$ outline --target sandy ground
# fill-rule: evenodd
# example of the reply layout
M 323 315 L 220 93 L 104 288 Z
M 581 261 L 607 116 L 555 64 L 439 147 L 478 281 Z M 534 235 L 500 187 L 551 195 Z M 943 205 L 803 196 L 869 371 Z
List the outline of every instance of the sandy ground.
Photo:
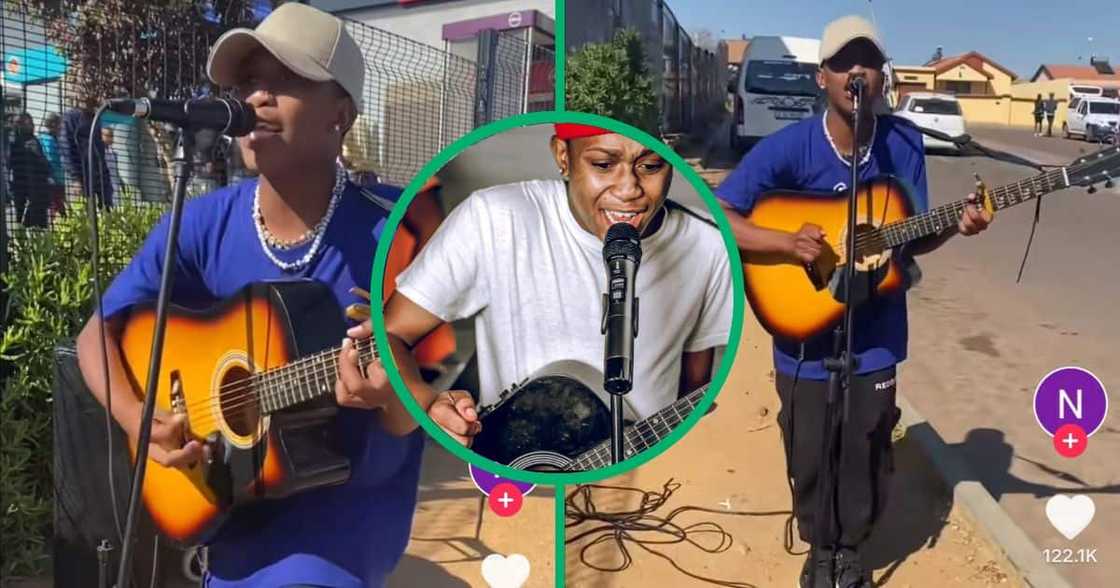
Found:
M 709 520 L 731 535 L 732 544 L 720 553 L 710 554 L 687 543 L 651 546 L 663 559 L 630 542 L 627 546 L 634 561 L 625 570 L 615 573 L 599 573 L 581 561 L 580 550 L 592 539 L 588 538 L 566 546 L 566 577 L 568 586 L 606 587 L 623 586 L 711 586 L 677 571 L 666 557 L 691 574 L 763 587 L 794 586 L 804 557 L 787 554 L 783 548 L 786 514 L 756 517 L 735 515 L 717 511 L 788 511 L 790 504 L 780 433 L 775 421 L 779 404 L 773 388 L 769 339 L 748 312 L 741 347 L 727 384 L 719 393 L 714 408 L 682 441 L 639 469 L 601 483 L 657 491 L 671 478 L 681 486 L 654 516 L 665 516 L 674 508 L 688 505 L 713 509 L 718 512 L 684 512 L 674 520 L 683 526 Z M 875 579 L 884 586 L 919 587 L 938 585 L 972 587 L 1021 585 L 992 547 L 976 536 L 973 525 L 951 504 L 951 497 L 917 448 L 904 437 L 897 444 L 897 470 L 887 512 L 871 540 L 866 562 L 876 568 Z M 616 491 L 595 491 L 597 510 L 630 510 L 638 505 L 637 496 Z M 585 560 L 599 567 L 618 566 L 622 560 L 614 543 L 606 542 L 588 549 Z M 695 535 L 696 540 L 709 547 L 719 542 L 715 535 Z M 587 524 L 566 529 L 568 537 L 585 529 Z M 805 546 L 798 542 L 793 551 L 802 552 Z
M 482 494 L 468 476 L 466 464 L 429 439 L 425 452 L 418 508 L 415 515 L 411 539 L 404 557 L 389 582 L 390 588 L 436 588 L 487 587 L 481 575 L 482 559 L 493 553 L 505 555 L 520 553 L 528 559 L 531 567 L 529 579 L 523 588 L 554 587 L 555 533 L 555 489 L 550 486 L 537 486 L 524 499 L 522 510 L 512 517 L 499 517 L 490 510 Z

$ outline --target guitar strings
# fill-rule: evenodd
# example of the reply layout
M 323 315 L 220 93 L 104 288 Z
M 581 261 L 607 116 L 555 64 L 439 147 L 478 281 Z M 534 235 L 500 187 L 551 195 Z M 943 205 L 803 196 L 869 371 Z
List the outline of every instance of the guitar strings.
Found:
M 672 431 L 673 427 L 665 423 L 664 416 L 654 423 L 652 418 L 640 421 L 630 428 L 624 436 L 624 441 L 628 456 L 650 448 Z M 609 461 L 609 446 L 598 446 L 587 454 L 586 459 L 591 467 L 590 469 L 602 468 L 611 465 Z M 694 408 L 707 388 L 705 387 L 691 393 L 685 398 L 689 400 L 690 408 Z M 635 434 L 639 437 L 645 447 L 639 449 L 636 442 L 632 438 Z M 685 416 L 676 411 L 675 404 L 670 405 L 679 420 L 684 420 Z M 578 461 L 572 465 L 578 465 Z M 646 433 L 651 433 L 648 437 Z M 607 453 L 606 457 L 602 453 Z
M 204 423 L 209 425 L 218 418 L 208 412 L 200 417 L 191 417 L 191 409 L 200 410 L 208 408 L 224 408 L 220 412 L 228 416 L 240 415 L 254 406 L 258 406 L 269 400 L 277 398 L 285 394 L 284 390 L 257 392 L 256 388 L 262 385 L 269 386 L 281 383 L 277 381 L 269 382 L 268 378 L 276 378 L 281 369 L 287 372 L 281 379 L 304 382 L 311 377 L 329 376 L 333 372 L 338 373 L 333 355 L 339 351 L 335 349 L 304 357 L 285 365 L 222 385 L 219 389 L 219 395 L 214 395 L 187 405 L 187 417 L 195 424 Z M 371 351 L 374 359 L 378 357 L 371 338 L 356 341 L 356 347 L 361 355 L 364 351 Z M 222 391 L 227 394 L 224 403 L 221 397 Z M 324 365 L 327 360 L 331 365 Z
M 227 397 L 223 403 L 221 396 L 213 396 L 193 404 L 193 408 L 204 408 L 207 403 L 211 408 L 224 407 L 223 413 L 232 414 L 240 414 L 233 409 L 244 409 L 251 405 L 258 405 L 285 394 L 284 390 L 258 392 L 254 389 L 260 386 L 272 386 L 282 382 L 268 380 L 276 377 L 276 371 L 271 370 L 238 381 L 232 384 L 243 385 L 241 390 L 234 390 L 232 397 Z M 305 381 L 310 377 L 323 377 L 337 371 L 337 366 L 333 362 L 333 350 L 319 357 L 310 356 L 308 360 L 293 362 L 278 369 L 294 368 L 291 374 L 281 379 Z M 332 361 L 328 366 L 323 360 Z
M 314 364 L 326 361 L 334 361 L 340 351 L 339 347 L 305 356 L 283 365 L 274 367 L 262 372 L 253 373 L 246 377 L 218 386 L 219 395 L 223 392 L 238 394 L 268 378 L 278 378 L 281 371 L 291 371 L 300 375 L 314 374 L 314 371 L 307 371 L 307 367 L 315 368 Z M 372 351 L 373 359 L 377 359 L 378 355 L 371 339 L 363 339 L 356 342 L 355 347 L 361 354 L 367 351 Z M 199 407 L 209 402 L 213 397 L 193 402 L 187 407 Z
M 208 399 L 195 403 L 194 409 L 206 408 L 199 404 L 209 404 L 209 408 L 218 410 L 226 418 L 236 417 L 261 405 L 266 401 L 278 398 L 286 392 L 282 391 L 258 393 L 251 390 L 247 392 L 242 392 L 234 396 L 234 402 L 227 399 L 224 403 L 220 396 L 212 396 Z M 290 379 L 295 380 L 297 376 L 302 380 L 309 376 L 323 377 L 337 372 L 337 368 L 334 364 L 328 365 L 321 363 L 315 363 L 292 375 Z M 213 412 L 206 412 L 203 417 L 192 420 L 196 423 L 214 424 L 218 417 Z M 253 384 L 249 384 L 250 389 L 254 388 Z M 265 383 L 263 379 L 254 379 Z

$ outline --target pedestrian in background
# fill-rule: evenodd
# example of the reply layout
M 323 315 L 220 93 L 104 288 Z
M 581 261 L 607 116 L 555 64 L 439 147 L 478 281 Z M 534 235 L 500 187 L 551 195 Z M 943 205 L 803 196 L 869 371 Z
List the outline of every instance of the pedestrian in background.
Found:
M 57 113 L 51 113 L 44 119 L 43 130 L 38 137 L 41 146 L 50 168 L 50 184 L 48 189 L 50 196 L 49 210 L 51 214 L 57 214 L 61 216 L 66 216 L 65 198 L 65 172 L 58 143 L 58 139 L 61 128 L 61 116 Z
M 93 121 L 93 113 L 99 102 L 96 96 L 89 96 L 82 99 L 80 107 L 70 109 L 63 116 L 63 138 L 62 155 L 70 172 L 71 181 L 80 184 L 73 189 L 80 194 L 85 194 L 86 190 L 90 189 L 99 206 L 105 208 L 111 207 L 113 202 L 113 190 L 105 161 L 105 147 L 100 132 L 93 133 L 93 156 L 91 161 L 89 154 L 90 132 Z
M 111 127 L 107 126 L 101 128 L 101 136 L 104 149 L 105 168 L 114 194 L 122 194 L 123 182 L 119 170 L 119 157 L 114 145 L 115 132 Z
M 1054 93 L 1052 91 L 1049 95 L 1049 99 L 1044 102 L 1044 109 L 1047 121 L 1047 137 L 1052 137 L 1052 128 L 1054 119 L 1056 115 L 1057 106 L 1057 102 L 1054 97 Z
M 17 218 L 24 226 L 46 228 L 48 219 L 50 166 L 35 133 L 34 121 L 30 113 L 24 112 L 17 117 L 14 127 L 14 135 L 9 156 L 9 164 L 12 171 L 10 186 Z
M 1042 126 L 1044 115 L 1044 107 L 1042 95 L 1040 92 L 1036 97 L 1032 114 L 1033 114 L 1035 123 L 1035 129 L 1034 136 L 1039 137 L 1042 133 Z

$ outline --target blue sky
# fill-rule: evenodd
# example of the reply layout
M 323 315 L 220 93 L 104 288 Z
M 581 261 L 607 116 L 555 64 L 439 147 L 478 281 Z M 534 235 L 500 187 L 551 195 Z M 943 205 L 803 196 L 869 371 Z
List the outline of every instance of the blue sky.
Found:
M 1112 64 L 1120 70 L 1120 0 L 872 0 L 666 0 L 683 27 L 691 33 L 706 28 L 718 38 L 778 34 L 818 38 L 828 21 L 846 14 L 860 14 L 870 18 L 873 10 L 883 40 L 896 64 L 920 65 L 930 58 L 938 45 L 943 46 L 945 56 L 977 50 L 1024 78 L 1029 78 L 1041 63 L 1087 64 L 1091 45 L 1093 54 L 1109 57 Z

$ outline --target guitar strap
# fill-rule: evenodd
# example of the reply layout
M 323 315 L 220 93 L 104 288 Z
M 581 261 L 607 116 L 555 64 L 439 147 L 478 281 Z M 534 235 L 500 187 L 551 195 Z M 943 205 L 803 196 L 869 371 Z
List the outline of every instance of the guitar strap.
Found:
M 372 231 L 375 239 L 380 240 L 381 235 L 388 217 L 397 202 L 376 193 L 375 189 L 371 189 L 364 186 L 359 186 L 359 193 L 368 201 L 384 210 L 387 215 L 378 220 Z M 386 185 L 386 188 L 391 188 L 395 191 L 396 189 Z M 383 184 L 376 184 L 380 187 Z

